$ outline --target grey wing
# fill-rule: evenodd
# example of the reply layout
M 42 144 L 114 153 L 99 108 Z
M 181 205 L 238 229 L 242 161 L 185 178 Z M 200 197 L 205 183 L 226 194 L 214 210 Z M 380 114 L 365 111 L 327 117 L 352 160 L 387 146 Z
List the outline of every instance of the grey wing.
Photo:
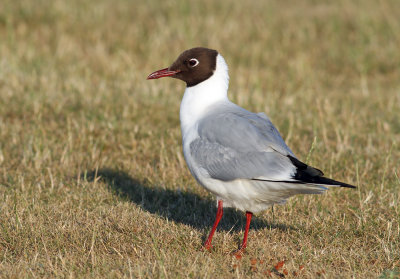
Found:
M 199 167 L 207 171 L 210 177 L 224 181 L 229 181 L 241 178 L 280 181 L 284 181 L 291 180 L 296 170 L 296 169 L 287 157 L 275 151 L 264 151 L 242 152 L 226 146 L 222 146 L 220 143 L 212 142 L 206 139 L 199 138 L 193 141 L 190 145 L 190 150 L 191 156 Z
M 211 114 L 200 122 L 198 128 L 199 138 L 194 141 L 190 144 L 190 148 L 191 156 L 199 166 L 207 171 L 211 177 L 226 181 L 242 178 L 255 179 L 260 178 L 270 180 L 291 180 L 296 171 L 296 168 L 291 161 L 288 155 L 295 157 L 291 150 L 287 147 L 279 133 L 268 118 L 264 115 L 255 114 L 242 109 L 235 108 L 235 110 L 228 111 Z
M 354 188 L 355 186 L 324 177 L 323 172 L 298 160 L 287 146 L 278 132 L 266 115 L 255 114 L 238 107 L 223 110 L 217 110 L 199 122 L 198 129 L 199 138 L 190 143 L 190 154 L 197 166 L 203 169 L 213 178 L 225 181 L 229 181 L 237 179 L 247 179 L 299 184 L 336 186 Z
M 266 114 L 262 113 L 257 113 L 257 117 L 258 115 L 257 121 L 255 121 L 254 125 L 257 126 L 261 133 L 265 133 L 265 131 L 270 131 L 269 135 L 270 143 L 271 147 L 275 149 L 277 151 L 283 154 L 288 154 L 292 156 L 292 157 L 296 157 L 291 150 L 286 144 L 279 132 L 269 119 Z M 259 119 L 261 118 L 262 120 Z
M 210 140 L 212 142 L 217 142 L 224 146 L 229 146 L 236 150 L 247 151 L 261 151 L 274 150 L 284 155 L 290 155 L 296 157 L 286 144 L 278 131 L 267 116 L 263 113 L 252 113 L 237 106 L 226 110 L 225 112 L 213 113 L 203 119 L 199 124 L 199 133 L 200 137 Z

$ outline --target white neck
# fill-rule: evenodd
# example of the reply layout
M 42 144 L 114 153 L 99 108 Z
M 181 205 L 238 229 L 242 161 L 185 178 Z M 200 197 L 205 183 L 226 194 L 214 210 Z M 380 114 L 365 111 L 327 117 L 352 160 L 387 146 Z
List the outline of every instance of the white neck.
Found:
M 212 76 L 206 80 L 194 86 L 186 88 L 180 107 L 180 114 L 181 128 L 183 133 L 198 121 L 204 114 L 211 105 L 221 101 L 228 101 L 227 93 L 229 81 L 228 68 L 224 58 L 218 53 L 217 59 L 216 68 Z

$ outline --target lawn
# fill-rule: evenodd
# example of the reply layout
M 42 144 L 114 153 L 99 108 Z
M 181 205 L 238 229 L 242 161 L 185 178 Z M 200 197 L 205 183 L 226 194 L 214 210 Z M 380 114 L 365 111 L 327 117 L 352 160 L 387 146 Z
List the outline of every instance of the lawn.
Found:
M 0 278 L 261 278 L 265 277 L 310 278 L 396 278 L 400 273 L 400 5 L 398 0 L 330 1 L 200 1 L 54 0 L 1 0 L 0 5 Z M 298 158 L 324 171 L 327 176 L 356 185 L 357 189 L 332 189 L 323 195 L 293 197 L 285 204 L 256 215 L 251 227 L 247 252 L 241 259 L 231 256 L 243 237 L 245 217 L 243 212 L 227 209 L 215 236 L 211 253 L 200 249 L 213 223 L 216 209 L 214 197 L 197 184 L 187 168 L 182 154 L 179 109 L 185 85 L 174 78 L 147 82 L 147 75 L 156 70 L 169 66 L 182 51 L 195 46 L 203 46 L 216 49 L 224 56 L 230 68 L 230 99 L 249 110 L 268 114 Z

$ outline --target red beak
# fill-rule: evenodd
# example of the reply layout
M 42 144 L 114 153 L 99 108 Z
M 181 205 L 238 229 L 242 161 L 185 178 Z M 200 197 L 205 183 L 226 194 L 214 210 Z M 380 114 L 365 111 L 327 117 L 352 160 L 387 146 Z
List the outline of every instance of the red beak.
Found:
M 167 68 L 166 68 L 154 72 L 150 74 L 147 78 L 147 80 L 152 79 L 156 79 L 160 78 L 174 75 L 180 72 L 179 70 L 177 71 L 170 70 Z

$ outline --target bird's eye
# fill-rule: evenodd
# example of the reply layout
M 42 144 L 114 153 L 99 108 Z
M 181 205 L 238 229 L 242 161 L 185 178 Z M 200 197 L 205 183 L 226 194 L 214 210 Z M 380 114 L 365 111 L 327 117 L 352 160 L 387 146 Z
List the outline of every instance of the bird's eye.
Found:
M 197 59 L 193 58 L 189 60 L 189 65 L 192 67 L 196 67 L 199 63 L 199 61 Z

